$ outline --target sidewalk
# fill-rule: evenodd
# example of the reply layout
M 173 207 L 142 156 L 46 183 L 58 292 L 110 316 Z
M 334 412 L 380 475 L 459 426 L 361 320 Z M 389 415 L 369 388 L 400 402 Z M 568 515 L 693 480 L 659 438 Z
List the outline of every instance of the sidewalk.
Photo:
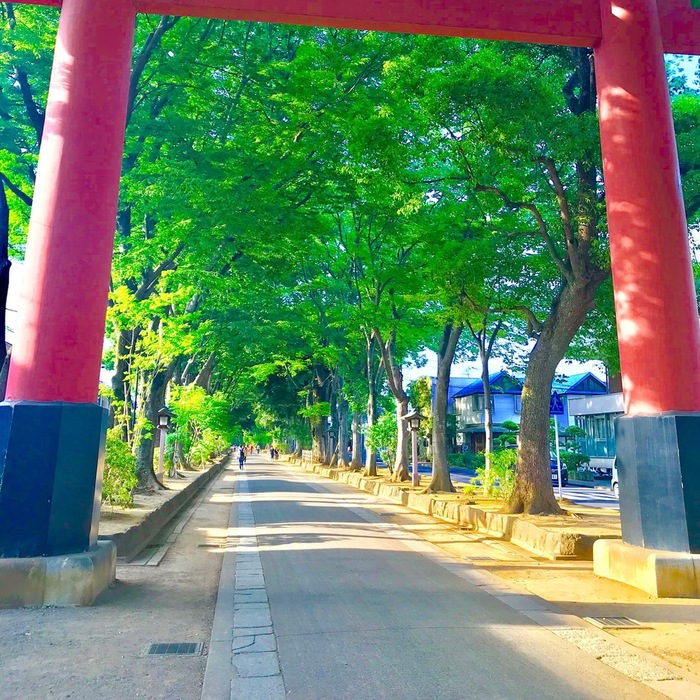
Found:
M 94 606 L 86 608 L 51 608 L 0 610 L 0 700 L 107 700 L 114 697 L 129 700 L 199 700 L 205 665 L 221 565 L 235 478 L 230 470 L 223 470 L 180 516 L 165 556 L 155 566 L 118 563 L 116 583 L 99 596 Z M 152 643 L 200 643 L 199 652 L 191 656 L 149 656 L 145 653 Z M 136 511 L 125 516 L 130 524 L 140 516 Z M 143 501 L 140 507 L 150 512 Z M 115 518 L 123 524 L 125 518 Z

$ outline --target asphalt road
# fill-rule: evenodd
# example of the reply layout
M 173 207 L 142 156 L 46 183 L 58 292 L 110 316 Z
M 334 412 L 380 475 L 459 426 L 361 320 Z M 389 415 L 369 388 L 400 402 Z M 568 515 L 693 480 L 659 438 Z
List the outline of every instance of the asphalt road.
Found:
M 612 490 L 602 487 L 596 488 L 597 483 L 593 482 L 591 486 L 587 486 L 571 485 L 562 487 L 562 494 L 564 498 L 574 503 L 590 507 L 619 510 L 619 502 Z M 468 484 L 477 474 L 451 470 L 451 477 L 454 484 Z M 424 475 L 430 474 L 431 470 L 430 466 L 419 466 L 419 472 Z M 558 487 L 554 486 L 555 494 L 558 494 Z
M 507 603 L 509 592 L 476 585 L 413 545 L 404 533 L 381 518 L 381 505 L 345 486 L 295 474 L 255 458 L 247 461 L 246 476 L 256 536 L 287 700 L 380 700 L 384 698 L 447 700 L 470 698 L 510 700 L 536 698 L 558 700 L 628 698 L 638 700 L 662 697 L 615 671 L 533 621 Z M 537 610 L 536 599 L 518 595 L 527 609 Z

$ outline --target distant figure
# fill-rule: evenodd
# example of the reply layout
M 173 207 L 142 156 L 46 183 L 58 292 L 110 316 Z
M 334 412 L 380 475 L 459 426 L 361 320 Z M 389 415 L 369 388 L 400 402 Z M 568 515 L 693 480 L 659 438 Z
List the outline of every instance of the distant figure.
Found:
M 245 452 L 243 448 L 241 446 L 241 448 L 238 455 L 239 469 L 242 470 L 245 459 Z

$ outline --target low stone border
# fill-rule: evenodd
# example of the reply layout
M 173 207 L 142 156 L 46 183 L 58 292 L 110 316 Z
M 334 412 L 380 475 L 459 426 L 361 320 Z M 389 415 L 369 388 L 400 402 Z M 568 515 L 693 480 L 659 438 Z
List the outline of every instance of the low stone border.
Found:
M 117 557 L 129 561 L 145 548 L 167 523 L 173 518 L 214 478 L 224 469 L 231 457 L 227 454 L 207 470 L 196 477 L 193 481 L 167 501 L 149 513 L 138 523 L 121 532 L 100 536 L 98 540 L 110 540 L 114 542 L 117 548 Z
M 570 558 L 593 561 L 593 543 L 599 539 L 608 539 L 616 536 L 596 535 L 573 532 L 558 532 L 546 529 L 517 515 L 491 512 L 475 506 L 436 498 L 433 494 L 416 493 L 399 484 L 386 483 L 364 475 L 360 472 L 341 470 L 288 457 L 287 461 L 303 469 L 337 481 L 462 527 L 468 527 L 493 537 L 504 539 L 532 552 L 551 559 Z

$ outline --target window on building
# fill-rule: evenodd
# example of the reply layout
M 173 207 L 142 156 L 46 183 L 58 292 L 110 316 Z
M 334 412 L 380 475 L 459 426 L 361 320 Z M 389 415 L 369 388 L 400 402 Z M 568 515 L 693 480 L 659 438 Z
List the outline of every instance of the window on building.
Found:
M 477 395 L 472 395 L 472 410 L 476 412 L 483 412 L 485 409 L 485 398 L 483 394 Z M 492 395 L 491 400 L 491 410 L 494 411 L 494 399 Z
M 620 414 L 595 414 L 597 415 L 576 416 L 575 421 L 577 426 L 584 430 L 585 436 L 580 440 L 582 451 L 592 457 L 606 457 L 611 458 L 615 456 L 615 444 L 614 421 Z
M 514 412 L 517 413 L 521 413 L 522 411 L 522 396 L 520 395 L 515 395 L 513 396 L 514 402 Z

